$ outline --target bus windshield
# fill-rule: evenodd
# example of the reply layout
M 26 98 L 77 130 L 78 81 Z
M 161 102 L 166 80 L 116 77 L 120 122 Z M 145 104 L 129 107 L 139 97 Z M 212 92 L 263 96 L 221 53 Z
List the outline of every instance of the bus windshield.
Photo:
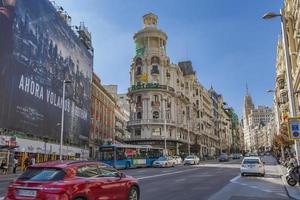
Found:
M 103 161 L 114 160 L 114 152 L 113 148 L 101 148 L 100 155 L 100 160 Z

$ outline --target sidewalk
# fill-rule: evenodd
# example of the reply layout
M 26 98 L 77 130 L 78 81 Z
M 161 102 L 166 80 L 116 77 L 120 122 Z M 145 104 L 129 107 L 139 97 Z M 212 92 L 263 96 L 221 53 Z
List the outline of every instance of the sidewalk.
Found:
M 290 198 L 297 200 L 300 200 L 300 187 L 297 183 L 297 185 L 293 187 L 287 184 L 285 177 L 285 175 L 287 172 L 286 168 L 281 165 L 278 165 L 282 181 L 288 194 Z

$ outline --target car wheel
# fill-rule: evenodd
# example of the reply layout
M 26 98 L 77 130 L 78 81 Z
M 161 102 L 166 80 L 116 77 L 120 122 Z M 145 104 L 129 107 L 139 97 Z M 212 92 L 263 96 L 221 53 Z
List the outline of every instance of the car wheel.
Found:
M 86 200 L 86 198 L 82 197 L 77 197 L 73 200 Z
M 132 186 L 130 189 L 128 196 L 128 200 L 139 200 L 139 192 L 137 187 L 136 186 Z
M 266 174 L 261 174 L 261 177 L 264 177 L 265 175 Z
M 287 181 L 288 185 L 293 186 L 294 186 L 298 183 L 297 182 L 294 178 L 289 178 Z
M 241 173 L 241 176 L 245 176 L 245 174 L 243 173 Z

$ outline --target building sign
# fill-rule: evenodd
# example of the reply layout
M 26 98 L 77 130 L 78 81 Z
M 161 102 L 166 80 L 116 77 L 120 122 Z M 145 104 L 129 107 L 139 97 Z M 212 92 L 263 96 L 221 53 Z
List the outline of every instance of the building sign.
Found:
M 17 0 L 16 7 L 5 7 L 0 2 L 0 25 L 1 29 L 0 44 L 0 128 L 5 128 L 33 134 L 37 136 L 46 136 L 56 139 L 60 139 L 60 131 L 61 109 L 63 104 L 65 104 L 65 114 L 64 133 L 67 140 L 79 145 L 83 139 L 88 137 L 90 119 L 89 114 L 93 59 L 93 53 L 88 50 L 65 21 L 61 17 L 49 0 Z M 68 84 L 66 88 L 66 100 L 62 103 L 62 92 L 63 80 L 70 80 L 72 84 Z
M 159 83 L 146 83 L 148 84 L 141 83 L 143 84 L 133 85 L 131 87 L 132 90 L 144 89 L 148 89 L 152 88 L 151 89 L 155 88 L 159 88 Z
M 0 146 L 12 147 L 16 147 L 17 145 L 16 137 L 12 136 L 0 136 Z
M 300 138 L 300 117 L 290 117 L 292 118 L 288 118 L 288 125 L 289 139 L 294 140 L 299 140 Z

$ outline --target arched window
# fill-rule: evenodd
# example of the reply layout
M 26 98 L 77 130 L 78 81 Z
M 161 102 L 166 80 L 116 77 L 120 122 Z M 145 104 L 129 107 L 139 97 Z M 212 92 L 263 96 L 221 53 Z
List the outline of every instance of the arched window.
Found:
M 154 111 L 153 114 L 153 119 L 159 119 L 159 112 L 158 111 Z
M 135 65 L 138 66 L 142 66 L 143 64 L 143 62 L 141 58 L 139 57 L 138 57 L 135 62 Z
M 160 60 L 159 57 L 155 56 L 154 55 L 151 59 L 151 64 L 160 64 Z

